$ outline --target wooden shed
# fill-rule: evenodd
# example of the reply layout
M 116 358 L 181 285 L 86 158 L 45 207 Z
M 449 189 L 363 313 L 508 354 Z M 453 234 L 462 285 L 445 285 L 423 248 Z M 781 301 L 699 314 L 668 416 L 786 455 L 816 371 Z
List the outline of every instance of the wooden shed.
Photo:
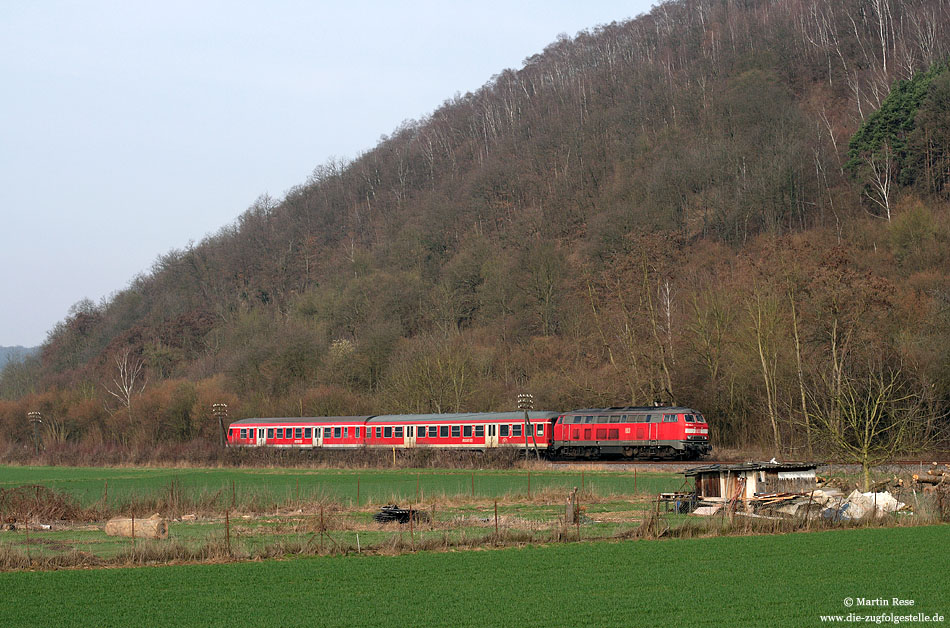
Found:
M 748 462 L 739 464 L 724 465 L 718 464 L 689 469 L 684 472 L 685 477 L 695 477 L 695 490 L 697 498 L 702 501 L 713 502 L 721 502 L 739 500 L 747 502 L 765 495 L 772 495 L 778 493 L 806 493 L 814 489 L 817 464 L 796 462 L 787 463 L 767 462 Z

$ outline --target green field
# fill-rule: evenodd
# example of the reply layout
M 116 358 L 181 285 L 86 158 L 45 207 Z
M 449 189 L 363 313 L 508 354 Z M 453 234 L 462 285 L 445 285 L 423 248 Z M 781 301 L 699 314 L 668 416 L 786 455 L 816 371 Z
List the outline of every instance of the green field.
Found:
M 85 505 L 97 503 L 106 498 L 112 508 L 121 508 L 123 504 L 161 495 L 174 483 L 186 499 L 205 501 L 216 496 L 222 505 L 230 501 L 233 484 L 237 504 L 248 501 L 278 503 L 326 499 L 351 504 L 356 502 L 358 489 L 361 504 L 425 500 L 441 496 L 471 495 L 474 489 L 474 496 L 490 498 L 524 494 L 530 491 L 565 490 L 584 484 L 585 489 L 596 495 L 644 493 L 651 494 L 678 489 L 684 483 L 682 474 L 660 473 L 638 474 L 635 480 L 633 472 L 578 472 L 572 470 L 532 471 L 516 471 L 423 469 L 419 470 L 344 469 L 226 469 L 24 467 L 0 466 L 0 489 L 30 484 L 39 484 L 68 493 Z
M 891 611 L 950 615 L 950 585 L 945 576 L 950 553 L 950 526 L 879 528 L 768 536 L 556 545 L 503 550 L 413 554 L 389 557 L 346 556 L 230 564 L 0 574 L 0 626 L 124 626 L 150 624 L 165 626 L 519 626 L 820 626 L 819 615 Z M 848 609 L 843 602 L 845 597 L 886 598 L 899 597 L 916 601 L 911 609 Z
M 228 537 L 228 555 L 244 559 L 287 552 L 308 554 L 400 551 L 421 548 L 450 548 L 482 544 L 505 545 L 561 539 L 565 533 L 562 522 L 566 496 L 573 487 L 586 487 L 579 495 L 584 514 L 582 526 L 566 533 L 588 540 L 626 535 L 640 526 L 652 494 L 681 486 L 682 475 L 611 472 L 531 471 L 499 471 L 417 470 L 153 469 L 0 467 L 0 491 L 36 483 L 65 493 L 91 509 L 83 515 L 84 521 L 70 523 L 36 518 L 0 494 L 0 519 L 18 524 L 16 530 L 0 532 L 0 568 L 7 570 L 54 563 L 39 562 L 79 552 L 92 558 L 122 564 L 141 562 L 151 552 L 161 553 L 170 560 L 178 556 L 217 556 Z M 155 512 L 170 520 L 197 512 L 198 519 L 171 522 L 168 540 L 155 542 L 106 536 L 101 523 L 112 516 L 147 516 Z M 375 524 L 373 517 L 381 505 L 392 502 L 422 508 L 430 519 L 410 533 L 407 526 Z M 65 564 L 90 563 L 75 555 Z M 53 523 L 53 530 L 39 529 L 42 523 Z M 225 510 L 231 513 L 228 527 L 225 522 Z

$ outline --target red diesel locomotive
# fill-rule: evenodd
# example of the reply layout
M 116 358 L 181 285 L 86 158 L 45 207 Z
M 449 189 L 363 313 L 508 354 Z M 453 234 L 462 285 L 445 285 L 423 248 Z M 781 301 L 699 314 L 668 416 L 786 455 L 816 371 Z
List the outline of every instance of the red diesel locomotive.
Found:
M 401 448 L 426 447 L 448 449 L 537 448 L 551 458 L 608 458 L 693 459 L 708 455 L 712 449 L 708 437 L 708 425 L 701 413 L 685 407 L 615 407 L 577 410 L 560 414 L 554 412 L 532 411 L 526 427 L 523 412 L 387 415 L 298 418 L 263 418 L 238 420 L 229 426 L 227 439 L 230 445 L 304 449 Z

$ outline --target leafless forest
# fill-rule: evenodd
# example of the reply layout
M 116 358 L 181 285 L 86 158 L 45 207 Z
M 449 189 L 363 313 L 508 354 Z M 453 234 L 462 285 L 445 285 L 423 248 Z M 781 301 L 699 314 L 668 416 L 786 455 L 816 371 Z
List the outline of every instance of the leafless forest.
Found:
M 533 392 L 537 407 L 553 410 L 662 401 L 695 407 L 708 415 L 717 447 L 755 447 L 798 458 L 820 455 L 870 463 L 901 452 L 944 448 L 950 388 L 950 5 L 940 0 L 675 0 L 631 21 L 606 25 L 555 41 L 516 70 L 504 70 L 478 91 L 447 100 L 425 119 L 408 121 L 354 160 L 325 163 L 283 199 L 261 197 L 232 224 L 189 248 L 163 253 L 151 268 L 103 303 L 79 302 L 50 334 L 38 357 L 5 369 L 0 377 L 0 456 L 34 448 L 28 411 L 42 411 L 41 443 L 47 450 L 172 447 L 216 440 L 211 403 L 228 403 L 232 417 L 513 409 L 518 392 Z

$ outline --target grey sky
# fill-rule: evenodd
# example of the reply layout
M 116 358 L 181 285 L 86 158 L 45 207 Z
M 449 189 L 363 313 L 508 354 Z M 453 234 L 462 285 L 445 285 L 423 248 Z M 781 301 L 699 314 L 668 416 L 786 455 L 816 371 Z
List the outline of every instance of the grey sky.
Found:
M 647 12 L 651 1 L 565 0 L 454 3 L 442 1 L 372 2 L 249 2 L 6 1 L 0 9 L 0 235 L 0 345 L 38 345 L 75 302 L 87 297 L 97 301 L 122 288 L 138 273 L 147 272 L 158 255 L 204 237 L 232 221 L 263 192 L 279 198 L 331 157 L 351 158 L 369 149 L 404 120 L 426 116 L 454 94 L 475 90 L 504 68 L 515 68 L 558 37 Z

